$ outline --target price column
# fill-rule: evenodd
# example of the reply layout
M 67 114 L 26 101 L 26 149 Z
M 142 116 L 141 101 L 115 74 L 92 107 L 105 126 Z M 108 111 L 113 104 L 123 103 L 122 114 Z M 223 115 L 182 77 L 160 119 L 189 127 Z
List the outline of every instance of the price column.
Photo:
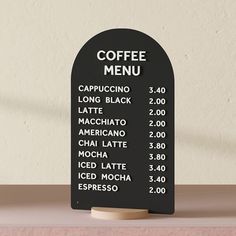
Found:
M 165 195 L 167 191 L 167 174 L 166 176 L 167 168 L 166 163 L 167 157 L 168 159 L 166 149 L 168 148 L 166 139 L 168 135 L 166 130 L 167 124 L 167 118 L 166 120 L 167 111 L 166 107 L 167 101 L 166 96 L 165 96 L 167 92 L 165 87 L 153 87 L 149 86 L 148 89 L 149 96 L 148 101 L 148 157 L 149 161 L 148 162 L 149 178 L 148 193 L 150 194 Z

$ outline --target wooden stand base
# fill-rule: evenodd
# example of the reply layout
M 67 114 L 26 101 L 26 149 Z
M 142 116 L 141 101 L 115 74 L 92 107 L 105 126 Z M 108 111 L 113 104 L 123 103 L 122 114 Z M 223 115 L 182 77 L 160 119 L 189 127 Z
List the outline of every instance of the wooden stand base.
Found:
M 147 209 L 136 209 L 120 208 L 116 208 L 98 207 L 92 207 L 91 210 L 91 216 L 95 218 L 110 220 L 118 220 L 135 219 L 146 218 L 149 216 L 148 211 Z

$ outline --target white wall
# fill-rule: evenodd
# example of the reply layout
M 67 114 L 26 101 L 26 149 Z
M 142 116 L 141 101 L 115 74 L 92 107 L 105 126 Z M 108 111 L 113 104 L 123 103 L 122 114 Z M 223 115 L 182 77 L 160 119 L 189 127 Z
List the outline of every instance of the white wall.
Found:
M 168 54 L 174 67 L 176 82 L 176 183 L 181 184 L 236 184 L 236 0 L 208 0 L 204 1 L 190 0 L 173 1 L 169 0 L 144 1 L 110 0 L 105 1 L 51 0 L 46 1 L 26 0 L 13 1 L 5 0 L 0 0 L 0 137 L 0 184 L 11 184 L 18 183 L 59 184 L 70 183 L 70 74 L 73 61 L 78 51 L 89 38 L 106 29 L 120 27 L 132 28 L 145 32 L 154 38 L 161 44 Z

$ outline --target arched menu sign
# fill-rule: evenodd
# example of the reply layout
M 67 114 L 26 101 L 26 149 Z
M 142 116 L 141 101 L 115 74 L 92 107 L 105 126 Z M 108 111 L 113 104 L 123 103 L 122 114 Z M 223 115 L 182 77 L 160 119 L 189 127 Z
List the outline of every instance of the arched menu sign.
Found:
M 90 209 L 94 207 L 141 208 L 147 209 L 153 213 L 174 213 L 174 79 L 173 70 L 169 58 L 161 46 L 153 39 L 147 35 L 138 31 L 129 29 L 113 29 L 101 33 L 90 39 L 82 48 L 75 59 L 72 71 L 71 92 L 71 194 L 73 209 Z

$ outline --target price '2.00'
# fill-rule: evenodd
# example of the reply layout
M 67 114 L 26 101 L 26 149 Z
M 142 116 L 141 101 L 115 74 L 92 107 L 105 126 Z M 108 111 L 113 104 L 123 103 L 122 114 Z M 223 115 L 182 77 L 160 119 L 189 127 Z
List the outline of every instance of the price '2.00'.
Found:
M 154 194 L 165 194 L 166 192 L 166 188 L 162 187 L 155 187 L 157 188 L 153 187 L 149 187 L 149 193 Z

